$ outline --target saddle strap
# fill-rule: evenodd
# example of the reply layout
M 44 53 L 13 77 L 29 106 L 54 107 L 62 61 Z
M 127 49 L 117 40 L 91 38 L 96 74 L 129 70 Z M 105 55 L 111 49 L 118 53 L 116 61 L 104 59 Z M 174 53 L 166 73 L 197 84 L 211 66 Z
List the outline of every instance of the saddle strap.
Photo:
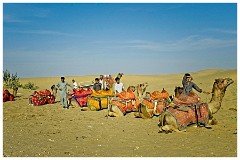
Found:
M 158 102 L 159 101 L 154 101 L 154 109 L 153 112 L 155 116 L 156 114 L 156 110 Z

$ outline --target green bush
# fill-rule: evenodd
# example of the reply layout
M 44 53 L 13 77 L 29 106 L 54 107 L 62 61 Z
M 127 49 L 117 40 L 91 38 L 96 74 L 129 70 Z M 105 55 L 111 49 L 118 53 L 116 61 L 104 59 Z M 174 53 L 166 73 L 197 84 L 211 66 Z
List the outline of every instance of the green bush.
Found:
M 22 86 L 19 81 L 20 78 L 18 78 L 17 73 L 11 75 L 9 71 L 6 69 L 7 70 L 3 71 L 3 78 L 4 88 L 13 88 L 13 87 L 17 88 Z
M 26 89 L 37 90 L 39 87 L 34 84 L 35 83 L 29 82 L 21 87 L 24 89 Z

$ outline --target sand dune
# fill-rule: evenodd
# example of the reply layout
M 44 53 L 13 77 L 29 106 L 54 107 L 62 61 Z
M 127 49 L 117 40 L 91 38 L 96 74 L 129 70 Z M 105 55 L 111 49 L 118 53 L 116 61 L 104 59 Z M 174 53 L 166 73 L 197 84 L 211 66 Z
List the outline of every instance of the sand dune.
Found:
M 38 106 L 29 106 L 27 98 L 34 91 L 19 89 L 19 95 L 14 102 L 7 102 L 3 103 L 3 155 L 13 157 L 23 157 L 28 156 L 39 157 L 43 156 L 60 157 L 66 156 L 83 157 L 183 157 L 237 157 L 237 136 L 236 132 L 237 126 L 237 70 L 223 70 L 211 69 L 191 73 L 196 84 L 205 91 L 211 91 L 214 80 L 218 78 L 231 78 L 235 81 L 227 90 L 222 103 L 222 107 L 214 117 L 220 122 L 211 129 L 188 127 L 187 132 L 167 134 L 158 133 L 158 116 L 148 120 L 135 118 L 131 112 L 124 117 L 118 118 L 111 117 L 105 118 L 107 110 L 95 111 L 88 111 L 84 112 L 80 111 L 79 107 L 73 107 L 68 110 L 62 109 L 58 103 L 50 105 Z M 124 83 L 125 89 L 129 86 L 144 82 L 148 82 L 149 85 L 147 91 L 152 92 L 164 88 L 172 95 L 175 86 L 180 86 L 183 74 L 155 75 L 124 75 L 121 81 Z M 51 85 L 60 81 L 60 77 L 44 78 L 21 78 L 21 84 L 32 82 L 39 86 L 39 90 L 50 89 Z M 77 76 L 72 76 L 66 77 L 66 81 L 70 83 L 73 78 L 78 82 L 92 81 L 99 75 L 91 76 Z M 208 95 L 198 93 L 204 101 L 209 101 L 211 97 Z

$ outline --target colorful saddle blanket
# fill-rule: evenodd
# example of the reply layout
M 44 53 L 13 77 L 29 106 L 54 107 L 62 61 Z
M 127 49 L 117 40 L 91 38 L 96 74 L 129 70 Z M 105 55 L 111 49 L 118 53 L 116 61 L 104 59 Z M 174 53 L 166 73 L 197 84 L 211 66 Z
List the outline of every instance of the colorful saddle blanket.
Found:
M 79 90 L 74 90 L 73 93 L 74 91 L 73 96 L 74 100 L 77 102 L 80 107 L 87 106 L 87 101 L 89 97 L 92 93 L 92 91 L 90 87 L 86 89 L 82 88 Z
M 125 116 L 126 112 L 137 111 L 138 109 L 138 105 L 139 107 L 140 102 L 135 96 L 133 91 L 129 90 L 130 91 L 124 91 L 119 94 L 117 94 L 118 98 L 119 99 L 113 100 L 112 100 L 111 104 L 114 104 L 119 107 L 119 108 L 123 113 Z
M 93 89 L 93 92 L 89 98 L 88 97 L 87 104 L 88 108 L 91 108 L 89 109 L 94 111 L 97 110 L 97 111 L 99 110 L 108 108 L 109 103 L 108 101 L 108 97 L 113 97 L 114 95 L 113 91 L 112 90 L 112 89 L 108 90 L 104 90 L 94 91 Z
M 200 124 L 205 125 L 208 123 L 209 117 L 209 111 L 208 104 L 206 103 L 196 103 L 198 104 L 194 104 L 187 107 L 179 107 L 181 108 L 174 106 L 176 107 L 172 106 L 168 107 L 166 111 L 170 113 L 176 120 L 178 125 L 178 129 L 181 130 L 185 129 L 188 125 L 192 124 L 196 124 L 196 123 Z

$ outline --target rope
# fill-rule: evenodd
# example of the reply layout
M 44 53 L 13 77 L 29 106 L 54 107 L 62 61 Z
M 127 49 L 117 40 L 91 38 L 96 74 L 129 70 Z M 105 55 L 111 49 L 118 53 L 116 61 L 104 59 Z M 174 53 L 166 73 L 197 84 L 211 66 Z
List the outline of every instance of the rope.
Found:
M 104 98 L 113 97 L 115 96 L 109 95 L 105 96 L 91 96 L 91 98 Z
M 86 95 L 78 96 L 73 95 L 74 98 L 80 98 L 85 97 L 90 95 L 92 94 L 84 94 Z

